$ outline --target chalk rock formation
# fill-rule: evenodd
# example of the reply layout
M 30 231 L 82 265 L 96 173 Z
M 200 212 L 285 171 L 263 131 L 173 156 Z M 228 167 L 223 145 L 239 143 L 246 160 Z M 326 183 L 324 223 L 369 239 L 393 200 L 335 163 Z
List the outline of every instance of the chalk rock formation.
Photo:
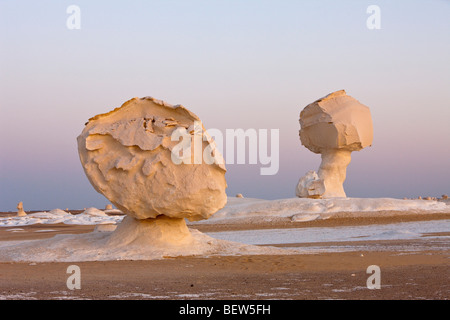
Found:
M 26 216 L 27 215 L 23 209 L 23 202 L 19 202 L 17 206 L 18 212 L 17 211 L 17 216 L 22 217 L 22 216 Z
M 300 139 L 302 144 L 312 152 L 321 154 L 322 160 L 317 176 L 310 172 L 304 177 L 300 179 L 296 192 L 297 196 L 317 198 L 346 197 L 343 185 L 346 178 L 346 169 L 351 160 L 351 152 L 360 150 L 372 144 L 373 138 L 373 126 L 369 108 L 346 94 L 343 89 L 332 93 L 306 106 L 300 113 Z
M 107 216 L 107 214 L 103 211 L 93 207 L 92 207 L 85 209 L 82 213 L 82 214 L 92 216 L 101 216 L 99 217 Z
M 71 214 L 66 211 L 62 210 L 58 208 L 54 209 L 53 209 L 49 211 L 50 214 L 57 215 L 62 215 L 62 216 L 66 215 L 70 215 Z
M 89 120 L 78 139 L 78 149 L 82 165 L 87 176 L 93 187 L 124 213 L 137 219 L 151 219 L 163 215 L 170 218 L 179 219 L 187 218 L 191 221 L 206 219 L 227 203 L 224 160 L 215 148 L 214 142 L 202 126 L 198 117 L 181 105 L 174 106 L 150 97 L 131 99 L 109 113 L 97 115 Z M 197 158 L 200 152 L 200 158 L 205 154 L 212 154 L 214 162 L 210 164 Z M 181 152 L 180 143 L 190 143 L 190 148 Z M 177 163 L 173 161 L 174 155 L 186 162 Z M 187 141 L 183 141 L 187 134 Z
M 325 189 L 324 180 L 320 179 L 315 171 L 308 171 L 308 173 L 299 180 L 296 190 L 296 196 L 302 198 L 320 198 L 325 193 Z

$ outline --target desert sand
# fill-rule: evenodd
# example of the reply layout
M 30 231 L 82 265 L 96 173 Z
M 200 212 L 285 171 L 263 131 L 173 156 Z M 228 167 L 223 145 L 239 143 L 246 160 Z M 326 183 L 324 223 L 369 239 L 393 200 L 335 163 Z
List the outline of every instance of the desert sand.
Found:
M 238 255 L 203 257 L 179 257 L 145 261 L 52 262 L 39 263 L 21 262 L 0 262 L 0 299 L 126 299 L 177 300 L 236 299 L 240 300 L 285 299 L 408 299 L 448 299 L 450 287 L 448 262 L 449 258 L 448 234 L 440 234 L 439 240 L 433 239 L 432 235 L 425 235 L 421 239 L 407 240 L 389 240 L 322 243 L 323 246 L 355 246 L 351 251 L 277 255 Z M 350 225 L 359 226 L 397 223 L 401 221 L 444 221 L 448 218 L 448 214 L 412 215 L 398 217 L 336 218 L 295 223 L 280 222 L 276 224 L 251 224 L 241 226 L 221 224 L 191 225 L 203 232 L 226 231 L 247 228 L 289 228 L 334 227 Z M 95 225 L 35 224 L 18 228 L 0 228 L 0 241 L 16 241 L 49 238 L 57 234 L 93 232 Z M 67 267 L 72 264 L 79 265 L 81 272 L 81 290 L 69 290 L 66 285 Z M 371 265 L 379 265 L 381 270 L 381 290 L 371 290 L 366 287 L 367 277 L 366 268 Z M 303 243 L 294 245 L 307 248 L 311 244 Z M 0 215 L 7 216 L 8 212 Z

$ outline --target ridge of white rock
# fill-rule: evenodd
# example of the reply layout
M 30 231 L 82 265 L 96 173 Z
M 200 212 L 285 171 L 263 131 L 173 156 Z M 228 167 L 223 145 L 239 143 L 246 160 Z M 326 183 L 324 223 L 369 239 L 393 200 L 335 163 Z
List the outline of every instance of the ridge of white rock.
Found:
M 103 211 L 93 207 L 91 207 L 84 210 L 82 214 L 86 215 L 95 216 L 107 216 L 107 214 Z
M 295 194 L 300 197 L 323 198 L 346 197 L 343 185 L 346 178 L 346 170 L 351 160 L 351 153 L 372 145 L 373 137 L 373 125 L 369 108 L 352 97 L 347 95 L 344 89 L 332 93 L 306 106 L 300 113 L 300 122 L 301 128 L 299 132 L 301 143 L 312 152 L 321 154 L 322 161 L 316 176 L 309 171 L 305 177 L 300 179 Z
M 391 198 L 334 198 L 322 199 L 300 198 L 297 197 L 293 198 L 270 200 L 251 198 L 240 198 L 230 197 L 226 206 L 207 220 L 196 222 L 194 224 L 235 224 L 284 221 L 307 221 L 319 219 L 341 218 L 405 216 L 413 214 L 433 215 L 437 213 L 450 215 L 450 205 L 440 201 L 407 200 Z
M 238 198 L 233 196 L 229 198 L 225 207 L 208 219 L 191 223 L 194 224 L 203 223 L 207 224 L 224 223 L 237 224 L 251 220 L 256 222 L 277 220 L 279 218 L 287 218 L 297 221 L 304 220 L 349 217 L 387 216 L 417 214 L 430 214 L 441 213 L 450 214 L 450 203 L 446 201 L 427 201 L 415 199 L 373 198 L 333 198 L 327 199 L 295 198 L 269 200 L 250 198 Z M 114 214 L 110 215 L 71 214 L 49 213 L 53 211 L 32 213 L 24 217 L 11 216 L 7 217 L 0 217 L 0 227 L 17 227 L 36 224 L 52 224 L 59 223 L 79 225 L 104 225 L 118 224 L 127 216 Z
M 319 178 L 316 172 L 311 170 L 307 172 L 307 174 L 300 179 L 297 185 L 296 192 L 296 196 L 302 198 L 320 198 L 325 192 L 325 186 L 323 180 Z
M 70 213 L 66 211 L 62 210 L 58 208 L 54 209 L 53 209 L 48 212 L 52 215 L 70 215 Z
M 207 218 L 225 205 L 227 200 L 226 193 L 225 167 L 222 160 L 211 164 L 204 163 L 198 164 L 175 164 L 172 160 L 172 151 L 179 141 L 172 141 L 172 133 L 176 130 L 184 130 L 190 134 L 192 152 L 196 141 L 193 123 L 201 121 L 196 115 L 181 105 L 171 105 L 151 97 L 131 99 L 112 111 L 91 118 L 78 138 L 78 150 L 84 170 L 93 187 L 107 198 L 121 211 L 138 219 L 156 218 L 161 215 L 173 218 L 186 218 L 193 221 Z M 214 143 L 202 126 L 200 131 L 203 137 L 201 143 L 202 152 L 208 147 L 214 150 L 214 156 L 220 160 L 222 156 L 215 149 Z

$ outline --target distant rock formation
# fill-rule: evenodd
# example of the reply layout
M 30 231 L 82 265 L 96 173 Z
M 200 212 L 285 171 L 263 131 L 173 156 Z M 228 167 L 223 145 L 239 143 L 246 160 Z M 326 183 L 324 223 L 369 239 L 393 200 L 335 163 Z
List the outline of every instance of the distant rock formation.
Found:
M 159 237 L 163 242 L 172 237 L 177 241 L 183 238 L 183 245 L 190 236 L 184 218 L 193 221 L 206 219 L 225 206 L 227 199 L 224 161 L 214 161 L 210 163 L 194 158 L 200 149 L 201 157 L 207 152 L 213 156 L 213 160 L 223 160 L 214 143 L 201 124 L 200 119 L 190 111 L 181 105 L 174 106 L 150 97 L 131 99 L 109 113 L 101 114 L 91 118 L 78 138 L 78 149 L 82 165 L 87 176 L 94 188 L 124 213 L 128 215 L 115 231 L 114 241 L 122 240 L 127 241 L 134 237 L 139 238 L 141 231 L 156 233 L 144 239 L 155 239 Z M 178 137 L 182 136 L 183 154 L 180 156 L 180 139 L 173 139 L 174 135 Z M 190 161 L 173 162 L 178 156 L 185 157 Z
M 306 148 L 315 153 L 321 154 L 322 160 L 318 172 L 310 171 L 300 179 L 295 192 L 298 197 L 319 198 L 346 197 L 343 185 L 346 178 L 346 169 L 351 160 L 351 152 L 360 150 L 372 144 L 373 138 L 373 125 L 369 108 L 346 94 L 343 89 L 332 93 L 306 106 L 300 113 L 300 121 L 301 129 L 299 133 L 301 142 Z
M 325 188 L 323 180 L 319 178 L 316 172 L 311 170 L 304 176 L 300 179 L 297 185 L 296 192 L 297 197 L 304 198 L 321 198 L 325 192 Z
M 27 215 L 23 209 L 23 202 L 19 202 L 17 206 L 18 212 L 17 211 L 17 216 L 22 217 Z

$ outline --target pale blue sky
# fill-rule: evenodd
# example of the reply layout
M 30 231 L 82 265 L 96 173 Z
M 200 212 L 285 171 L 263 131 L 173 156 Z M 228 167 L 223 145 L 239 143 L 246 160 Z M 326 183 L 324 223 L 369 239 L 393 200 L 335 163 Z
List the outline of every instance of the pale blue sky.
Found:
M 450 191 L 450 1 L 399 1 L 267 1 L 257 0 L 235 1 L 40 1 L 0 0 L 0 210 L 14 210 L 17 202 L 24 201 L 25 210 L 63 208 L 103 207 L 108 201 L 91 187 L 79 163 L 76 140 L 88 118 L 116 107 L 132 97 L 153 96 L 173 104 L 183 104 L 199 116 L 207 128 L 255 128 L 280 129 L 280 170 L 276 176 L 259 176 L 260 165 L 227 165 L 228 194 L 271 199 L 292 197 L 298 180 L 306 171 L 318 168 L 321 158 L 302 147 L 298 138 L 300 111 L 309 103 L 335 90 L 345 89 L 347 93 L 370 107 L 374 123 L 374 143 L 372 147 L 353 154 L 345 185 L 347 195 L 353 197 L 386 197 L 439 196 Z M 68 30 L 66 8 L 73 3 L 81 8 L 81 30 Z M 373 3 L 381 8 L 381 30 L 368 30 L 366 8 Z

